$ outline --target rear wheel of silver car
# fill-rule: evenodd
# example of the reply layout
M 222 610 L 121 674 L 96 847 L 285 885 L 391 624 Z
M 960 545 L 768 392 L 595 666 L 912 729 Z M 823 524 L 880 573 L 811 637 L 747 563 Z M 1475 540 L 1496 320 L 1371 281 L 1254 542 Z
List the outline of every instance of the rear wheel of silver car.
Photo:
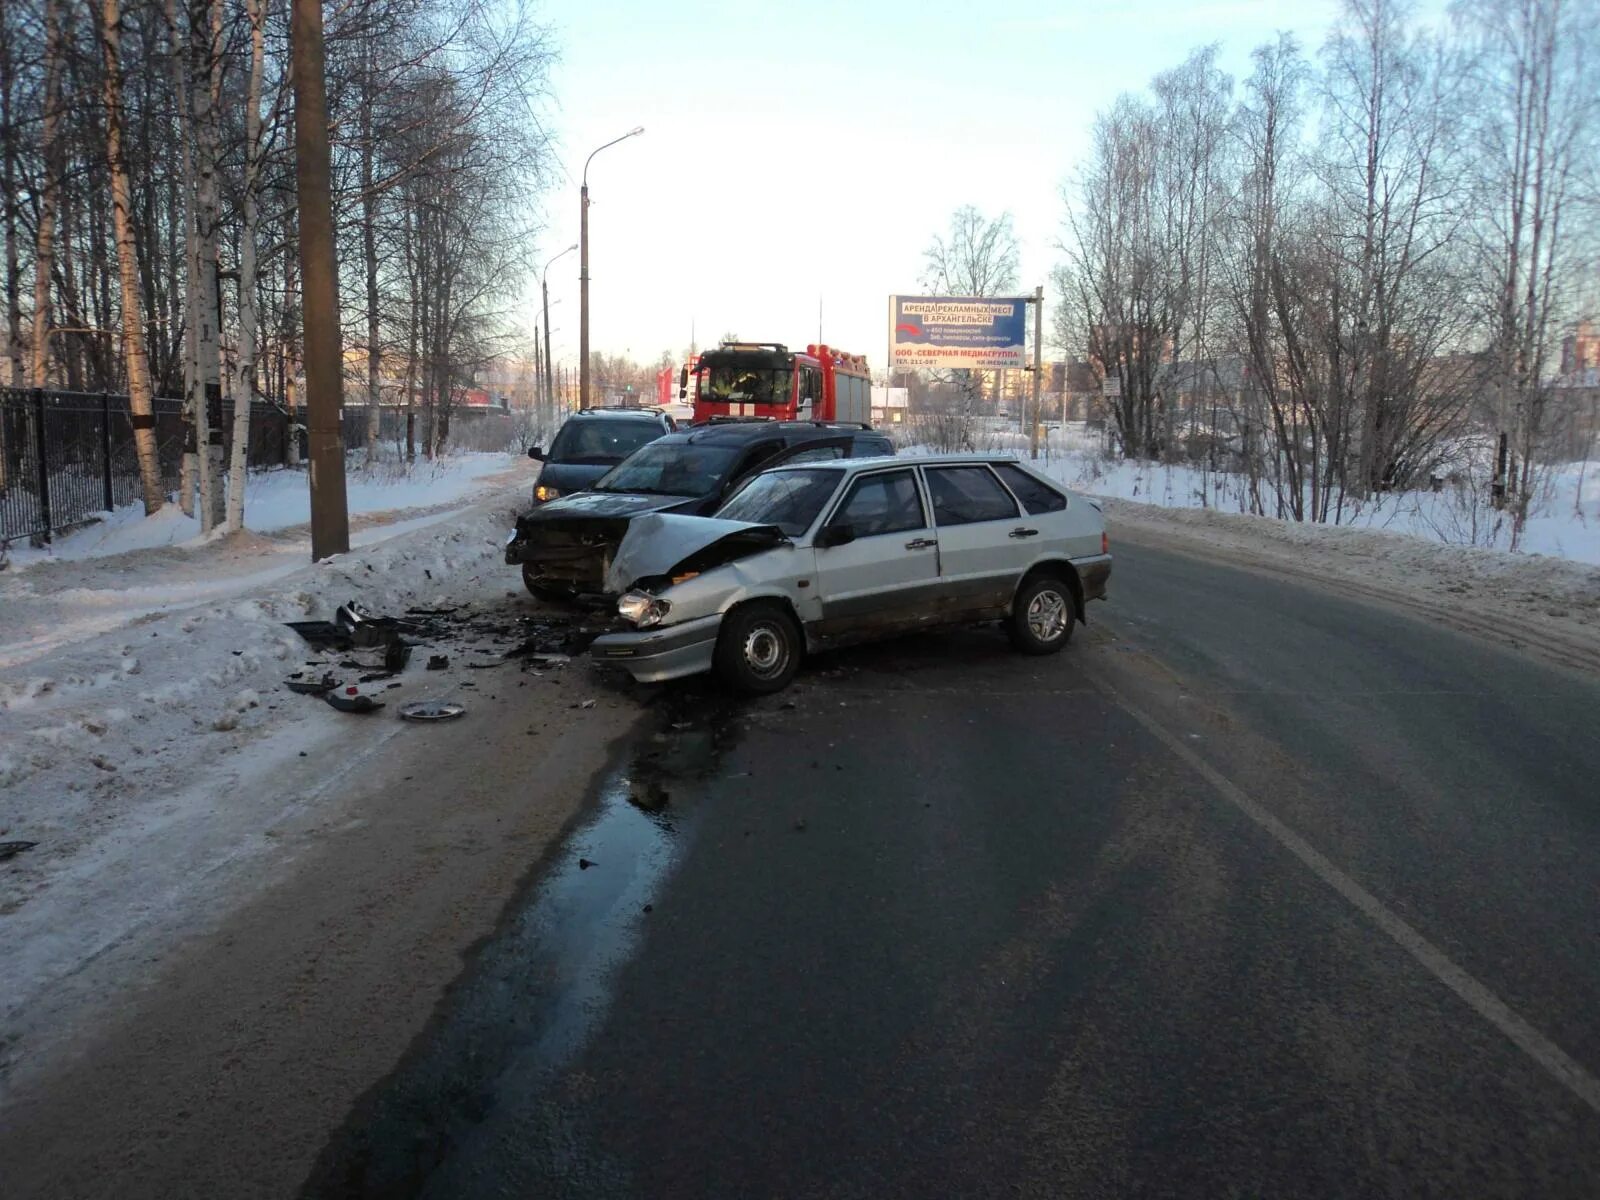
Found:
M 1013 645 L 1024 654 L 1043 655 L 1055 653 L 1064 648 L 1071 638 L 1075 620 L 1073 595 L 1067 584 L 1055 577 L 1038 577 L 1024 583 L 1018 591 L 1008 623 L 1008 631 Z
M 799 666 L 802 650 L 800 630 L 788 612 L 774 604 L 752 603 L 733 610 L 723 619 L 713 660 L 716 673 L 731 689 L 750 694 L 765 694 L 779 691 L 791 681 Z

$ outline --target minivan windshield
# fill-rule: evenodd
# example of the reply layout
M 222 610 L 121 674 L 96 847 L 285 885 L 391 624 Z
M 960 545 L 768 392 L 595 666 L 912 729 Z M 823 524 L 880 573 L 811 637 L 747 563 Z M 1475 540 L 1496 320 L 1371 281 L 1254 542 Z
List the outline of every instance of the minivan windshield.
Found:
M 836 489 L 841 476 L 839 470 L 794 468 L 757 475 L 714 514 L 719 518 L 778 526 L 788 537 L 800 536 L 808 530 Z
M 591 490 L 614 493 L 636 493 L 686 496 L 702 496 L 717 491 L 730 471 L 739 452 L 736 447 L 700 445 L 679 441 L 667 443 L 653 443 L 642 448 L 597 481 Z
M 553 463 L 600 464 L 618 463 L 643 446 L 661 436 L 665 431 L 660 422 L 642 417 L 638 419 L 579 418 L 568 420 L 558 432 L 551 446 L 546 460 Z

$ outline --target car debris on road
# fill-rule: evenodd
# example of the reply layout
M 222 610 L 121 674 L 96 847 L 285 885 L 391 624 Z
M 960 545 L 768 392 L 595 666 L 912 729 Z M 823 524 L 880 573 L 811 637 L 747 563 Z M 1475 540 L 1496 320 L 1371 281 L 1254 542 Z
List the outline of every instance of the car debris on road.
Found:
M 411 721 L 440 721 L 456 719 L 464 715 L 466 711 L 465 706 L 455 702 L 433 699 L 406 702 L 397 709 L 400 718 Z

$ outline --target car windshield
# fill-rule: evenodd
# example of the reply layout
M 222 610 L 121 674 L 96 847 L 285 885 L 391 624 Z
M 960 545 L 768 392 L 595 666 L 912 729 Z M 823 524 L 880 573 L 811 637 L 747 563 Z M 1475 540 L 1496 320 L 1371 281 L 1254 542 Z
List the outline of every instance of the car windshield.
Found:
M 702 496 L 716 491 L 731 470 L 738 453 L 737 447 L 699 445 L 678 441 L 664 443 L 654 442 L 639 450 L 600 479 L 591 490 L 616 493 L 635 493 L 689 496 Z
M 714 365 L 702 371 L 699 388 L 699 399 L 715 403 L 749 403 L 773 405 L 787 405 L 791 397 L 791 372 L 789 368 L 777 369 L 757 368 L 732 365 Z
M 646 419 L 575 418 L 562 425 L 552 444 L 546 460 L 553 463 L 596 464 L 619 463 L 635 451 L 659 437 L 665 432 L 660 423 Z
M 724 519 L 776 525 L 789 537 L 801 536 L 810 527 L 837 487 L 841 475 L 839 471 L 813 468 L 774 471 L 756 476 L 714 514 Z

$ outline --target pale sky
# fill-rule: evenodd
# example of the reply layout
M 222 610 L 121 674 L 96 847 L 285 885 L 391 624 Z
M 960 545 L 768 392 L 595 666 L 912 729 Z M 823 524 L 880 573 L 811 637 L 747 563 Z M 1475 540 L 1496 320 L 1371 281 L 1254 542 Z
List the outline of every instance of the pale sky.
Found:
M 819 297 L 824 341 L 883 366 L 889 294 L 918 292 L 924 249 L 955 208 L 970 202 L 991 215 L 1010 209 L 1020 241 L 1023 291 L 1048 282 L 1062 211 L 1060 189 L 1084 150 L 1095 111 L 1210 40 L 1221 43 L 1221 67 L 1242 80 L 1252 48 L 1288 28 L 1313 55 L 1333 23 L 1338 0 L 1202 0 L 910 2 L 729 3 L 646 0 L 562 0 L 543 9 L 562 46 L 550 116 L 565 172 L 547 197 L 541 262 L 578 239 L 578 177 L 590 150 L 640 124 L 647 132 L 598 154 L 591 166 L 591 348 L 647 361 L 688 346 L 692 322 L 702 348 L 724 332 L 801 347 L 817 338 Z M 573 252 L 550 269 L 555 360 L 576 364 L 578 337 L 578 255 Z M 526 324 L 537 320 L 535 285 Z

